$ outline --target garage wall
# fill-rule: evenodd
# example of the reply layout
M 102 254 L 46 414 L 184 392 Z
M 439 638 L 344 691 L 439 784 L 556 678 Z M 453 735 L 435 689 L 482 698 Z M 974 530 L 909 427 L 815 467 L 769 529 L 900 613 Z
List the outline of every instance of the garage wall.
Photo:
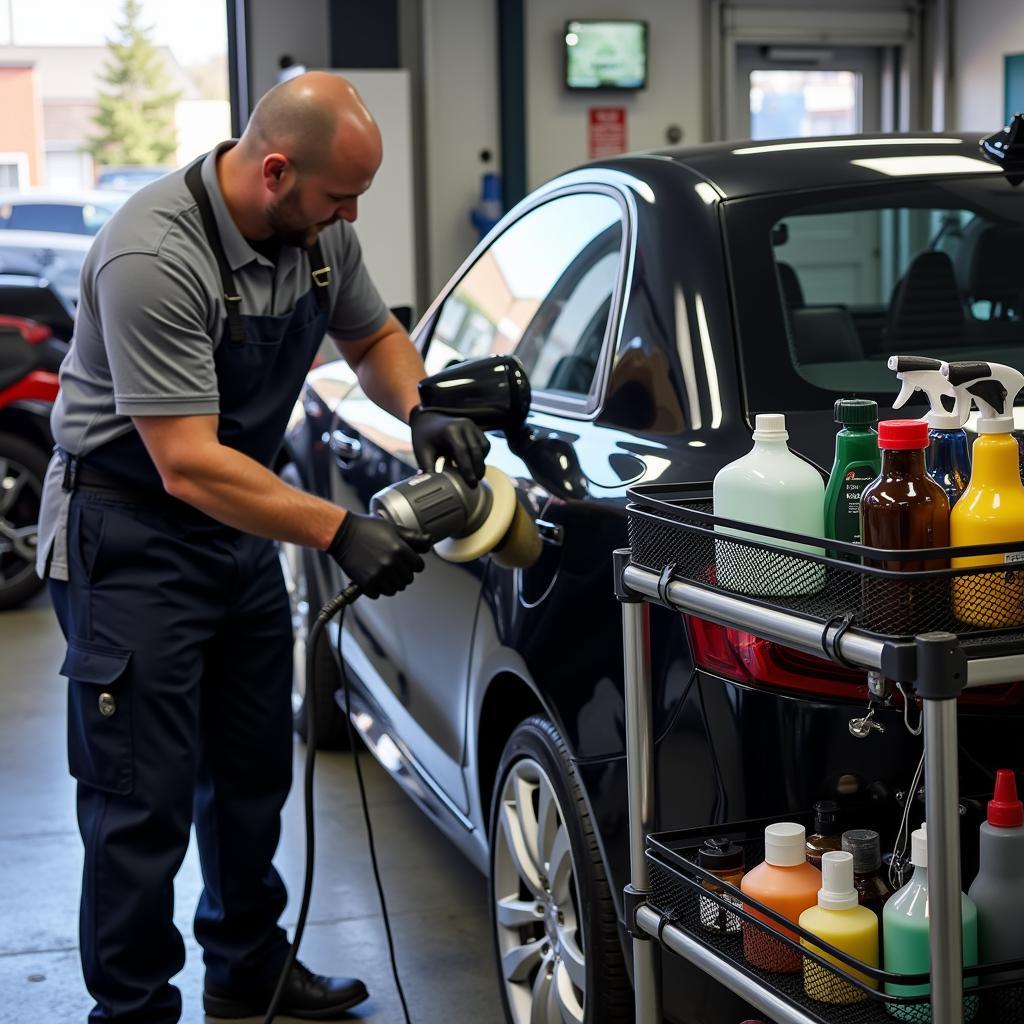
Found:
M 683 128 L 683 145 L 702 141 L 704 77 L 702 54 L 704 44 L 703 0 L 637 0 L 625 6 L 618 0 L 590 0 L 582 6 L 578 0 L 526 0 L 525 11 L 528 164 L 526 181 L 531 189 L 562 171 L 587 160 L 588 109 L 597 106 L 616 106 L 626 108 L 628 149 L 637 150 L 665 147 L 665 129 L 673 123 Z M 590 18 L 637 18 L 649 21 L 649 50 L 648 89 L 634 93 L 571 93 L 563 85 L 564 24 L 568 19 L 583 16 Z
M 955 57 L 956 127 L 972 130 L 995 132 L 1003 124 L 1004 104 L 1004 55 L 1024 53 L 1024 4 L 1019 0 L 957 0 L 955 14 L 954 51 Z
M 470 209 L 479 201 L 481 175 L 485 169 L 478 156 L 483 148 L 492 151 L 490 170 L 500 170 L 496 3 L 479 0 L 423 0 L 423 55 L 428 223 L 429 292 L 431 296 L 443 285 L 476 243 L 477 235 L 469 220 Z
M 327 0 L 303 0 L 297 4 L 282 3 L 278 0 L 245 0 L 249 34 L 248 45 L 249 72 L 252 88 L 252 105 L 277 82 L 279 56 L 289 54 L 294 62 L 312 68 L 328 68 L 330 42 L 328 4 Z

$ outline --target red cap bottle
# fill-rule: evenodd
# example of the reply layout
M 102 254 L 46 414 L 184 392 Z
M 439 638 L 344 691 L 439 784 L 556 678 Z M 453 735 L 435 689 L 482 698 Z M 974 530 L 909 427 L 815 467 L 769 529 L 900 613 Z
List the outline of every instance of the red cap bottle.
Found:
M 928 425 L 925 420 L 903 420 L 882 420 L 878 425 L 878 443 L 880 449 L 898 450 L 923 449 L 928 447 L 929 443 Z
M 1001 828 L 1012 828 L 1024 825 L 1024 805 L 1018 798 L 1014 772 L 1008 769 L 997 770 L 993 800 L 988 803 L 987 820 L 990 825 Z

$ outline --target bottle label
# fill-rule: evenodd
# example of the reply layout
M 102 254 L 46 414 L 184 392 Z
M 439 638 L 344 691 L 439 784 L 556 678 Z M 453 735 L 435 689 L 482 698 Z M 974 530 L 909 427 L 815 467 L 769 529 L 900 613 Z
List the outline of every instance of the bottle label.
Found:
M 835 527 L 835 539 L 853 543 L 861 543 L 860 514 L 860 501 L 863 491 L 878 475 L 876 467 L 870 464 L 852 464 L 847 467 L 841 487 L 838 504 Z

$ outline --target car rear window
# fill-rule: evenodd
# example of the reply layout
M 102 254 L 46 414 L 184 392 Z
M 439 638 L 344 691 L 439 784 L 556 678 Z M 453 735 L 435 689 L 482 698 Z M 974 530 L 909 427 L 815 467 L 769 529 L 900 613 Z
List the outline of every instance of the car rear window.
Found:
M 921 354 L 947 360 L 984 359 L 1024 367 L 1024 197 L 998 174 L 982 177 L 828 193 L 821 191 L 725 204 L 729 253 L 746 390 L 751 409 L 822 408 L 839 394 L 890 397 L 895 384 L 885 362 L 890 354 Z

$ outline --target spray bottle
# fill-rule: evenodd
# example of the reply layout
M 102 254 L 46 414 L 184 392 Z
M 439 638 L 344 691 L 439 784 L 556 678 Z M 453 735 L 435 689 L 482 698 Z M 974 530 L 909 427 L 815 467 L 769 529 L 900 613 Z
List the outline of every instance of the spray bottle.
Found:
M 942 363 L 942 374 L 955 388 L 964 388 L 980 408 L 970 482 L 951 514 L 950 541 L 953 547 L 1024 541 L 1024 487 L 1020 478 L 1018 442 L 1012 432 L 1014 428 L 1013 405 L 1016 394 L 1024 385 L 1024 374 L 1006 365 L 983 362 Z M 1004 555 L 986 555 L 952 559 L 953 569 L 1000 564 L 1019 567 L 1008 572 L 959 576 L 953 581 L 953 612 L 961 622 L 986 629 L 1024 625 L 1024 552 L 1009 552 Z
M 929 475 L 946 491 L 952 509 L 968 484 L 971 469 L 970 450 L 966 433 L 963 427 L 970 413 L 971 401 L 962 388 L 954 387 L 941 373 L 942 361 L 925 357 L 894 355 L 889 358 L 888 365 L 902 382 L 901 390 L 893 405 L 893 409 L 900 409 L 918 389 L 925 393 L 929 402 L 930 410 L 925 418 L 929 426 L 929 447 L 926 454 L 926 466 Z

